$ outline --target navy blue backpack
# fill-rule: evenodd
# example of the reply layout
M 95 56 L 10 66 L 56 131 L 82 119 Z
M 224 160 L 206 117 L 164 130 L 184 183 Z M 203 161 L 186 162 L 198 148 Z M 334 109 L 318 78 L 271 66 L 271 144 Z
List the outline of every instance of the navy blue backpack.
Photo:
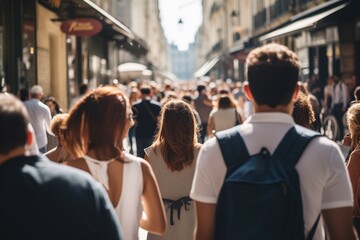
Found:
M 304 221 L 299 177 L 295 166 L 307 145 L 314 137 L 321 136 L 317 133 L 299 126 L 293 127 L 288 131 L 272 155 L 264 146 L 258 154 L 250 156 L 243 140 L 239 133 L 239 127 L 216 133 L 216 137 L 219 143 L 222 154 L 227 167 L 225 179 L 218 198 L 215 223 L 215 239 L 222 240 L 236 239 L 253 240 L 297 240 L 312 239 L 319 221 L 320 213 L 306 239 L 304 235 Z

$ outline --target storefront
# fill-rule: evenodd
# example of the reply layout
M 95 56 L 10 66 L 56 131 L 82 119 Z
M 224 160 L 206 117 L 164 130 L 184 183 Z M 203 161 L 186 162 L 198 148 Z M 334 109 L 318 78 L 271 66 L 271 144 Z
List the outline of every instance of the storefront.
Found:
M 259 37 L 260 42 L 276 41 L 286 45 L 292 49 L 298 54 L 301 64 L 301 80 L 305 81 L 313 76 L 317 77 L 321 87 L 325 86 L 329 75 L 338 75 L 347 78 L 346 76 L 355 74 L 359 82 L 360 73 L 358 65 L 360 57 L 359 46 L 360 34 L 355 34 L 360 31 L 359 17 L 360 13 L 356 10 L 360 7 L 359 1 L 344 1 L 332 0 L 307 11 L 299 14 L 292 17 L 289 23 L 264 35 Z
M 56 14 L 56 17 L 50 19 L 51 24 L 57 25 L 57 29 L 64 35 L 63 39 L 64 49 L 64 60 L 66 76 L 66 86 L 68 102 L 72 98 L 77 95 L 78 86 L 83 82 L 89 85 L 90 89 L 102 84 L 108 84 L 115 80 L 118 76 L 117 67 L 120 63 L 121 52 L 125 51 L 132 55 L 137 60 L 143 58 L 147 52 L 147 47 L 145 43 L 134 34 L 131 30 L 93 2 L 89 0 L 59 0 L 55 1 L 43 0 L 38 1 L 49 10 Z
M 43 88 L 46 95 L 50 94 L 58 100 L 61 106 L 66 110 L 70 99 L 77 94 L 78 85 L 85 81 L 92 87 L 102 84 L 107 84 L 117 77 L 117 67 L 120 63 L 121 51 L 126 51 L 136 59 L 144 58 L 147 52 L 147 45 L 127 27 L 90 0 L 0 0 L 0 81 L 1 89 L 16 94 L 22 89 L 27 89 L 35 84 L 40 84 Z M 64 31 L 62 27 L 64 22 L 74 20 L 81 21 L 85 19 L 101 23 L 101 29 L 97 32 L 77 34 Z M 89 28 L 89 23 L 82 22 L 76 28 Z
M 14 0 L 10 1 L 4 0 L 0 0 L 0 85 L 2 90 L 10 92 L 17 95 L 20 89 L 26 89 L 30 86 L 36 83 L 37 76 L 36 41 L 36 17 L 35 0 Z

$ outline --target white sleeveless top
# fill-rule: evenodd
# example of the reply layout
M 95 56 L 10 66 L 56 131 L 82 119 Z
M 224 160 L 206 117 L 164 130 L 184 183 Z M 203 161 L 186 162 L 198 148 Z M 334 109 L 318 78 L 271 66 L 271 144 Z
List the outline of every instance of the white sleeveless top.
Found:
M 118 203 L 115 208 L 122 230 L 124 240 L 132 240 L 139 239 L 138 235 L 139 227 L 139 222 L 141 218 L 142 210 L 141 197 L 143 190 L 143 177 L 140 158 L 134 156 L 128 153 L 125 153 L 125 161 L 123 171 L 123 178 L 121 196 Z M 84 158 L 92 176 L 104 186 L 104 188 L 108 190 L 109 186 L 107 170 L 108 164 L 114 160 L 102 161 L 97 160 L 85 155 Z

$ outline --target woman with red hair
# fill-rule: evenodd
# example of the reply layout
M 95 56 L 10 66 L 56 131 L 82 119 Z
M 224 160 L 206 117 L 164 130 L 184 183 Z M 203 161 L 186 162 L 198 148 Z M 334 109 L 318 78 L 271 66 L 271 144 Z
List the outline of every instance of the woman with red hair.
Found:
M 65 145 L 77 159 L 66 163 L 69 165 L 81 169 L 89 173 L 104 186 L 107 191 L 118 216 L 123 230 L 125 240 L 129 240 L 138 239 L 138 232 L 139 226 L 150 232 L 157 234 L 163 234 L 166 226 L 164 213 L 158 185 L 151 167 L 144 159 L 139 158 L 127 153 L 123 149 L 123 141 L 127 135 L 129 129 L 134 123 L 132 117 L 132 111 L 127 97 L 118 88 L 108 86 L 98 88 L 89 93 L 76 104 L 71 110 L 70 115 L 65 124 L 67 129 L 64 132 Z M 143 209 L 147 216 L 142 216 Z

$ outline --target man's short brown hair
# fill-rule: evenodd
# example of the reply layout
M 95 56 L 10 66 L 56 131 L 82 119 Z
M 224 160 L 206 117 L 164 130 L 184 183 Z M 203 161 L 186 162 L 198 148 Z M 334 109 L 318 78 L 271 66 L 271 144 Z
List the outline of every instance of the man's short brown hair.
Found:
M 250 52 L 246 60 L 247 73 L 247 77 L 249 84 L 249 86 L 255 101 L 259 105 L 266 105 L 273 108 L 280 105 L 286 105 L 290 103 L 299 75 L 300 64 L 296 54 L 285 46 L 279 44 L 271 43 L 255 49 Z
M 26 109 L 22 102 L 17 99 L 13 96 L 4 93 L 0 93 L 0 155 L 6 155 L 10 152 L 18 147 L 25 146 L 27 139 L 28 125 L 29 123 L 28 118 L 28 114 Z

